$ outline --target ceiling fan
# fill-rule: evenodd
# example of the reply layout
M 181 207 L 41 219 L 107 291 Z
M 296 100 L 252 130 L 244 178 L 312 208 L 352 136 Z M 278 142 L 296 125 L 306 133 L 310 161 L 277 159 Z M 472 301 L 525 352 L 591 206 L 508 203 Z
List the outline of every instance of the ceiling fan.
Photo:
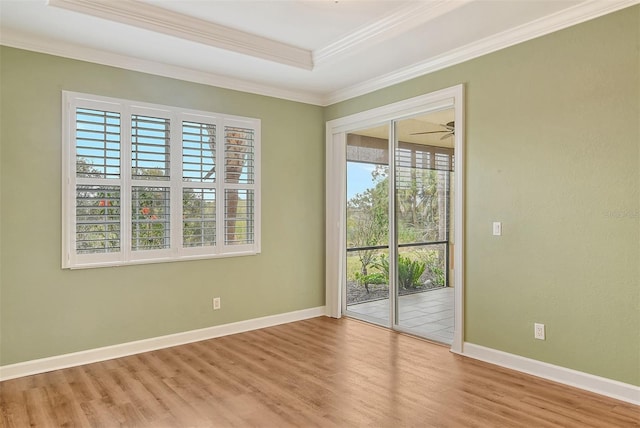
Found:
M 444 140 L 444 139 L 454 135 L 455 133 L 455 121 L 451 121 L 444 124 L 439 125 L 445 128 L 445 130 L 420 132 L 409 134 L 412 135 L 432 134 L 435 133 L 446 133 L 440 139 L 440 140 Z

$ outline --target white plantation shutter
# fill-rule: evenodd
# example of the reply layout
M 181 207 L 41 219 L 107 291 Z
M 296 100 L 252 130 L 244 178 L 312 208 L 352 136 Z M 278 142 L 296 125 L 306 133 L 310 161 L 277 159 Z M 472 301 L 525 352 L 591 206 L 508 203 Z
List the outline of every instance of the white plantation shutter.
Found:
M 63 92 L 64 121 L 63 128 L 63 268 L 76 268 L 253 254 L 260 253 L 260 120 L 195 111 L 68 92 Z
M 137 180 L 169 180 L 170 176 L 170 120 L 165 118 L 160 118 L 138 115 L 132 115 L 131 120 L 131 155 L 132 179 Z
M 81 108 L 76 108 L 75 121 L 75 135 L 76 171 L 77 177 L 112 179 L 120 179 L 120 151 L 121 137 L 120 114 L 116 112 Z
M 253 190 L 243 189 L 238 190 L 234 189 L 225 189 L 225 245 L 233 245 L 254 244 L 254 194 Z
M 134 113 L 129 115 L 131 127 L 130 153 L 131 165 L 131 185 L 130 189 L 131 211 L 130 221 L 131 233 L 130 247 L 133 258 L 142 259 L 167 256 L 166 252 L 148 253 L 152 251 L 171 249 L 171 190 L 169 182 L 172 174 L 171 157 L 171 117 L 164 117 L 168 112 L 137 107 Z
M 121 114 L 110 103 L 92 103 L 83 106 L 67 104 L 68 118 L 68 128 L 65 133 L 72 145 L 64 152 L 68 154 L 65 164 L 68 176 L 68 183 L 64 193 L 71 204 L 65 211 L 67 216 L 63 228 L 66 232 L 65 240 L 67 248 L 63 255 L 63 265 L 65 266 L 82 261 L 90 263 L 96 260 L 119 260 L 122 246 L 121 179 L 122 164 L 121 159 L 122 121 Z
M 435 153 L 435 160 L 434 164 L 435 169 L 443 171 L 453 171 L 453 154 L 445 153 Z
M 215 183 L 215 155 L 216 125 L 213 124 L 183 121 L 182 126 L 182 159 L 183 181 L 207 182 L 211 183 Z
M 225 126 L 225 182 L 236 184 L 254 184 L 255 158 L 254 129 L 229 126 Z
M 119 252 L 121 243 L 120 212 L 120 187 L 80 185 L 76 187 L 76 219 L 75 246 L 77 254 L 87 254 L 111 252 Z
M 216 189 L 194 188 L 185 188 L 183 191 L 183 247 L 197 247 L 214 246 L 216 243 Z
M 216 217 L 216 192 L 217 188 L 216 175 L 216 131 L 217 127 L 214 116 L 209 118 L 197 118 L 182 121 L 182 247 L 189 248 L 215 247 L 216 243 L 217 230 Z
M 396 160 L 397 164 L 396 177 L 396 184 L 399 189 L 408 189 L 415 185 L 414 182 L 428 171 L 436 170 L 439 177 L 448 176 L 448 172 L 453 170 L 453 149 L 407 143 L 402 143 L 402 145 L 396 149 Z
M 131 248 L 133 251 L 166 249 L 170 247 L 170 190 L 166 187 L 153 187 L 133 186 L 131 193 L 132 208 L 131 210 L 132 216 L 131 220 L 132 232 Z
M 255 209 L 256 205 L 255 188 L 257 170 L 256 129 L 241 123 L 234 123 L 229 121 L 224 128 L 224 177 L 225 181 L 224 204 L 224 243 L 228 246 L 246 246 L 255 244 L 256 226 Z

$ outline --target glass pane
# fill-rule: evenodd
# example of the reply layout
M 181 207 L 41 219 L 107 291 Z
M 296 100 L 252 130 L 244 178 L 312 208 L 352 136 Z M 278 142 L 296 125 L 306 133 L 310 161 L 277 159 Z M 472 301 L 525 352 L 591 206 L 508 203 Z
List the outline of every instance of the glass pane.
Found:
M 183 247 L 192 247 L 213 246 L 216 242 L 216 212 L 215 189 L 193 189 L 183 189 Z
M 76 177 L 109 178 L 120 178 L 120 114 L 112 112 L 78 108 L 76 108 Z
M 347 249 L 346 308 L 351 314 L 366 320 L 388 325 L 389 319 L 389 268 L 388 249 L 363 250 Z
M 120 233 L 120 188 L 115 186 L 76 186 L 76 248 L 77 254 L 86 254 L 116 252 L 120 251 L 121 238 Z
M 389 325 L 389 265 L 388 261 L 389 219 L 388 213 L 389 199 L 388 154 L 388 126 L 383 126 L 347 134 L 347 192 L 346 215 L 347 224 L 346 249 L 346 309 L 349 315 L 364 320 L 384 325 Z
M 169 188 L 159 187 L 140 187 L 136 186 L 132 188 L 132 251 L 170 248 L 170 223 Z
M 397 247 L 397 270 L 395 323 L 402 329 L 435 341 L 451 344 L 453 339 L 454 315 L 453 288 L 449 288 L 449 225 L 452 214 L 450 200 L 454 134 L 453 110 L 444 110 L 396 122 L 396 157 L 395 204 Z
M 255 172 L 255 150 L 254 129 L 231 127 L 225 127 L 225 182 L 239 184 L 253 184 Z
M 169 119 L 136 115 L 132 115 L 132 143 L 132 179 L 168 180 L 170 173 L 170 152 L 169 148 L 170 136 L 170 123 Z
M 182 139 L 182 153 L 183 181 L 208 182 L 215 182 L 215 177 L 216 129 L 215 125 L 190 122 L 183 122 Z
M 402 166 L 402 157 L 398 156 L 396 199 L 396 214 L 398 229 L 398 240 L 400 244 L 408 243 L 442 241 L 447 239 L 449 222 L 448 218 L 449 182 L 450 172 Z
M 254 194 L 253 190 L 243 189 L 238 190 L 232 189 L 225 189 L 225 245 L 241 245 L 254 243 Z
M 447 244 L 436 244 L 413 247 L 400 248 L 398 264 L 398 325 L 409 330 L 413 333 L 439 342 L 451 344 L 453 339 L 454 311 L 453 288 L 447 286 L 446 270 L 448 269 L 447 258 L 448 260 Z

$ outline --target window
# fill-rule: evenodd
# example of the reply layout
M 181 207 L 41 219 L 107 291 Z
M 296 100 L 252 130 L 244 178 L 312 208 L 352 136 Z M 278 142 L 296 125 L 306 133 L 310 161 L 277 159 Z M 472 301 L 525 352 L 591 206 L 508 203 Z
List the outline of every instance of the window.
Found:
M 77 268 L 257 254 L 260 250 L 260 120 L 128 101 L 63 91 L 63 268 Z

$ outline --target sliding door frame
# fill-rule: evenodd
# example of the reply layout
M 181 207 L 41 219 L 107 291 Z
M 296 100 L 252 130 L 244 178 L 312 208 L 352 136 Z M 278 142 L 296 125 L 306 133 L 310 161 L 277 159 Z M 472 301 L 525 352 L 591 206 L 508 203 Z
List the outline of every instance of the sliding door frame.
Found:
M 464 88 L 462 84 L 434 92 L 326 122 L 326 306 L 327 316 L 340 318 L 345 304 L 343 297 L 343 288 L 345 284 L 346 256 L 346 134 L 349 132 L 436 111 L 453 108 L 456 127 L 454 138 L 454 159 L 455 163 L 454 178 L 454 203 L 455 207 L 454 220 L 454 335 L 451 351 L 458 353 L 463 353 L 464 323 L 464 192 Z

